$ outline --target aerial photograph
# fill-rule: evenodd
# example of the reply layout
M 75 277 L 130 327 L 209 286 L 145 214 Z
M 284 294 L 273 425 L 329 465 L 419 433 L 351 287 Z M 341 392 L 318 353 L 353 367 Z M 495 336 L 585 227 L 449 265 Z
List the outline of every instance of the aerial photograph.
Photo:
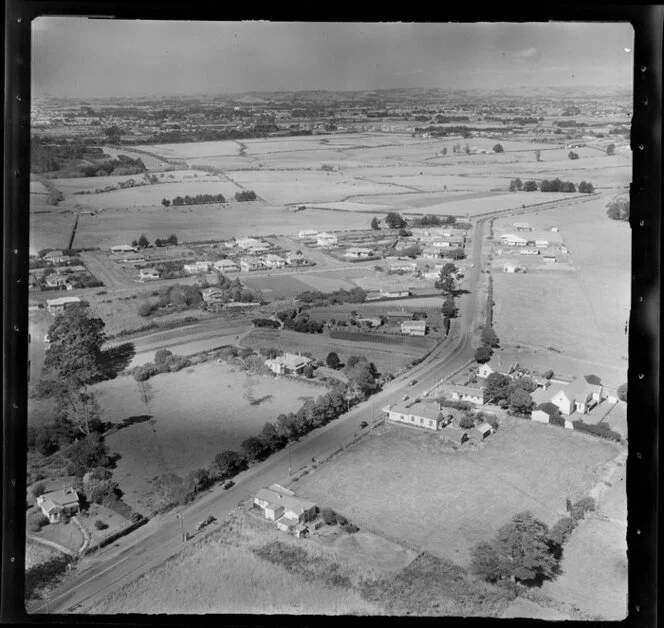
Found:
M 29 344 L 25 577 L 25 607 L 28 615 L 193 615 L 216 614 L 529 618 L 578 621 L 621 620 L 627 617 L 627 383 L 631 280 L 630 200 L 634 30 L 628 22 L 419 23 L 115 20 L 48 16 L 31 22 Z

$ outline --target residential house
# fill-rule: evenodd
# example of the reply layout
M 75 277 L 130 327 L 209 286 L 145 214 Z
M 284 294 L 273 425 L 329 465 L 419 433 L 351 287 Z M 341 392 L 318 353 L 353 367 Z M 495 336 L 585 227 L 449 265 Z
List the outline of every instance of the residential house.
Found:
M 466 386 L 454 385 L 448 388 L 448 390 L 453 401 L 467 401 L 471 403 L 482 405 L 484 402 L 484 393 L 482 388 L 478 388 Z
M 510 263 L 505 263 L 503 266 L 503 272 L 508 273 L 516 273 L 519 269 L 520 271 L 520 267 L 514 264 Z
M 515 222 L 517 223 L 513 223 L 513 227 L 518 231 L 531 231 L 534 229 L 526 222 Z
M 69 297 L 63 297 L 55 299 L 46 300 L 47 309 L 49 313 L 54 314 L 54 315 L 65 311 L 66 309 L 74 304 L 82 302 L 80 298 L 75 296 Z
M 531 414 L 531 420 L 542 423 L 549 424 L 552 417 L 556 417 L 560 415 L 560 410 L 558 406 L 550 402 L 545 402 L 535 407 Z
M 74 488 L 69 487 L 61 490 L 47 493 L 40 495 L 37 499 L 37 503 L 44 515 L 48 518 L 50 523 L 57 523 L 63 515 L 70 516 L 78 514 L 80 510 L 79 498 L 78 494 Z
M 224 293 L 221 289 L 214 287 L 209 287 L 202 290 L 202 298 L 205 303 L 222 303 L 225 299 Z
M 494 429 L 489 423 L 483 422 L 473 428 L 476 433 L 478 434 L 481 439 L 484 439 L 490 435 L 494 432 Z
M 316 239 L 318 235 L 318 232 L 314 230 L 303 230 L 298 233 L 298 238 L 303 240 L 306 239 Z
M 261 255 L 269 253 L 270 249 L 269 245 L 263 242 L 259 242 L 247 248 L 247 253 L 254 255 Z
M 425 320 L 412 320 L 408 321 L 401 322 L 401 333 L 413 336 L 425 336 L 427 327 Z
M 57 273 L 52 273 L 44 278 L 45 283 L 48 288 L 65 288 L 71 285 L 66 277 Z M 68 288 L 71 289 L 71 287 Z
M 273 484 L 268 487 L 260 489 L 254 497 L 254 504 L 263 510 L 265 518 L 275 522 L 278 528 L 283 531 L 301 536 L 306 532 L 306 523 L 312 520 L 317 516 L 318 510 L 317 505 L 313 502 L 299 498 L 291 491 L 277 484 Z
M 526 248 L 519 251 L 520 256 L 521 255 L 540 255 L 540 251 L 536 249 L 530 248 Z
M 382 297 L 381 292 L 377 290 L 373 290 L 371 291 L 367 291 L 365 299 L 367 301 L 373 301 L 380 300 Z
M 306 257 L 300 253 L 294 252 L 296 253 L 291 252 L 287 254 L 285 260 L 286 264 L 290 266 L 302 266 L 313 265 L 313 263 Z
M 419 402 L 409 407 L 397 405 L 389 407 L 388 416 L 390 420 L 417 426 L 434 431 L 439 430 L 443 419 L 439 403 L 431 402 Z
M 160 278 L 160 272 L 156 269 L 152 267 L 140 269 L 140 274 L 139 278 L 141 282 L 148 280 L 155 280 Z
M 192 263 L 186 264 L 183 267 L 184 272 L 190 275 L 194 275 L 206 272 L 208 272 L 210 266 L 210 262 L 204 261 L 197 261 Z
M 365 259 L 370 258 L 374 256 L 374 252 L 372 249 L 361 247 L 351 247 L 345 252 L 344 256 L 350 259 Z
M 552 226 L 551 229 L 552 232 L 559 232 L 559 228 L 556 226 Z
M 397 261 L 399 262 L 394 262 L 390 264 L 390 270 L 395 271 L 413 271 L 417 270 L 417 263 L 414 261 Z
M 457 237 L 441 238 L 437 237 L 431 241 L 431 245 L 435 248 L 463 248 L 465 243 L 463 237 Z
M 539 239 L 535 241 L 535 246 L 538 248 L 546 248 L 549 246 L 549 242 L 547 240 Z
M 562 254 L 568 254 L 568 248 L 562 245 L 560 249 Z
M 243 257 L 240 261 L 240 267 L 242 271 L 246 272 L 263 270 L 267 269 L 267 267 L 261 258 L 257 258 Z
M 125 244 L 113 246 L 110 249 L 112 253 L 125 253 L 138 252 L 138 247 L 133 246 Z
M 274 269 L 283 268 L 286 264 L 285 260 L 281 257 L 275 254 L 268 254 L 262 259 L 267 267 Z
M 232 260 L 228 259 L 217 260 L 213 265 L 213 268 L 221 273 L 236 272 L 240 271 L 240 267 L 238 263 Z
M 411 293 L 409 289 L 401 290 L 381 290 L 380 291 L 382 298 L 398 298 L 409 297 Z
M 552 256 L 543 256 L 542 259 L 543 262 L 548 263 L 555 263 L 557 262 L 556 257 Z
M 47 253 L 42 258 L 47 261 L 55 264 L 64 262 L 68 260 L 69 256 L 64 254 L 62 250 L 54 250 Z
M 266 360 L 266 364 L 276 375 L 285 374 L 301 374 L 306 366 L 312 362 L 313 360 L 304 356 L 287 353 L 272 359 Z
M 250 237 L 245 238 L 236 238 L 236 244 L 241 248 L 246 250 L 261 244 L 261 243 L 258 239 Z
M 338 240 L 337 235 L 325 232 L 320 232 L 322 233 L 318 233 L 316 237 L 317 245 L 323 247 L 334 247 L 338 246 Z
M 420 256 L 423 259 L 439 259 L 442 257 L 442 253 L 439 248 L 428 247 L 423 249 Z
M 478 369 L 478 377 L 485 379 L 492 373 L 497 372 L 508 376 L 514 378 L 519 369 L 519 365 L 516 361 L 508 366 L 506 370 L 503 370 L 502 365 L 502 361 L 499 359 L 493 358 L 487 362 L 480 365 Z
M 528 245 L 528 240 L 519 236 L 512 234 L 506 234 L 501 236 L 501 241 L 502 239 L 504 245 L 509 246 L 518 246 L 520 247 Z
M 364 317 L 359 319 L 358 317 L 357 322 L 361 324 L 367 324 L 373 328 L 380 327 L 382 324 L 382 319 L 379 317 Z
M 552 396 L 551 402 L 558 407 L 563 414 L 568 415 L 577 412 L 581 414 L 585 414 L 605 398 L 601 384 L 596 384 L 590 383 L 586 377 L 579 377 L 574 380 L 567 386 L 562 389 Z

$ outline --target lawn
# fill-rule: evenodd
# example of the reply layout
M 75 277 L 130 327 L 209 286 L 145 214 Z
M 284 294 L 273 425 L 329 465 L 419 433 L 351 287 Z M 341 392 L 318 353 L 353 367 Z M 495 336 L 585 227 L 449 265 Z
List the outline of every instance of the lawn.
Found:
M 407 364 L 424 354 L 425 350 L 407 345 L 385 344 L 334 339 L 322 334 L 305 334 L 289 331 L 260 329 L 251 332 L 240 342 L 244 346 L 253 348 L 268 347 L 277 347 L 288 352 L 309 352 L 315 359 L 324 361 L 329 353 L 335 351 L 343 362 L 351 355 L 362 355 L 375 364 L 380 373 L 394 373 Z
M 51 559 L 63 555 L 59 552 L 51 547 L 29 540 L 26 540 L 25 554 L 25 569 L 28 570 Z
M 442 448 L 437 435 L 390 424 L 380 427 L 375 436 L 361 442 L 297 482 L 297 494 L 326 503 L 342 512 L 359 525 L 411 543 L 465 566 L 469 563 L 471 549 L 480 541 L 490 539 L 500 526 L 509 521 L 513 514 L 527 509 L 550 525 L 565 514 L 565 498 L 578 499 L 584 496 L 597 481 L 595 467 L 615 457 L 617 448 L 608 442 L 552 427 L 515 419 L 507 419 L 496 433 L 479 448 L 465 447 L 456 453 Z
M 54 542 L 76 553 L 82 545 L 84 540 L 80 530 L 72 520 L 68 523 L 51 523 L 41 528 L 40 532 L 29 532 L 36 537 Z
M 149 381 L 154 396 L 148 408 L 140 399 L 137 382 L 131 377 L 122 377 L 97 384 L 94 389 L 102 409 L 102 420 L 125 425 L 105 439 L 111 451 L 122 455 L 112 475 L 125 493 L 125 501 L 137 511 L 144 513 L 149 510 L 150 480 L 156 476 L 169 472 L 184 475 L 190 470 L 207 466 L 222 450 L 239 448 L 242 441 L 259 433 L 266 421 L 275 421 L 280 413 L 298 410 L 305 399 L 318 397 L 326 391 L 323 387 L 296 380 L 248 375 L 227 365 L 210 362 L 175 373 L 158 375 Z M 263 400 L 252 406 L 252 401 Z
M 357 591 L 328 585 L 317 579 L 306 578 L 259 558 L 252 549 L 277 540 L 292 546 L 303 547 L 314 560 L 339 558 L 334 550 L 326 550 L 312 540 L 296 539 L 280 532 L 274 526 L 253 524 L 245 518 L 234 519 L 230 533 L 228 527 L 199 542 L 194 542 L 167 563 L 155 569 L 114 593 L 87 611 L 93 614 L 138 613 L 147 614 L 201 614 L 205 613 L 342 615 L 347 614 L 375 615 L 382 613 L 380 608 L 362 599 Z M 343 561 L 344 572 L 354 574 L 359 570 Z
M 276 299 L 293 297 L 311 288 L 301 281 L 299 276 L 295 276 L 283 274 L 276 274 L 271 276 L 253 277 L 249 274 L 242 275 L 242 282 L 251 290 L 260 291 L 269 299 Z
M 626 369 L 627 343 L 624 326 L 629 314 L 630 292 L 630 232 L 628 223 L 610 220 L 605 214 L 605 200 L 595 200 L 571 207 L 527 216 L 531 226 L 544 227 L 557 226 L 569 249 L 570 272 L 535 272 L 524 275 L 494 273 L 494 328 L 503 342 L 541 348 L 552 346 L 568 356 L 592 361 L 601 366 Z M 494 233 L 509 231 L 513 218 L 495 222 Z

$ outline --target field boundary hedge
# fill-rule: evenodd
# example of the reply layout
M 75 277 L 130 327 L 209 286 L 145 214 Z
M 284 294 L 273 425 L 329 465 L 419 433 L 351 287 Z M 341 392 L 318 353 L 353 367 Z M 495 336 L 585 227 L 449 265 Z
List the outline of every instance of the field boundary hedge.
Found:
M 380 344 L 387 344 L 408 345 L 420 348 L 427 348 L 431 343 L 430 338 L 426 337 L 401 336 L 381 335 L 373 334 L 362 332 L 356 332 L 340 330 L 330 330 L 330 338 L 338 339 L 362 342 L 372 342 Z

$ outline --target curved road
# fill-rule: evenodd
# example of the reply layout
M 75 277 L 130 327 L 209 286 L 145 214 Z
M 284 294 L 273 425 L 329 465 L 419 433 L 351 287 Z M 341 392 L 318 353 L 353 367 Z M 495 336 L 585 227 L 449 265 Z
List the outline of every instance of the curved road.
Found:
M 182 520 L 173 512 L 155 517 L 140 529 L 84 560 L 59 588 L 53 591 L 47 608 L 46 602 L 34 602 L 27 606 L 28 613 L 63 612 L 79 612 L 168 559 L 183 547 L 181 527 L 191 532 L 195 524 L 209 515 L 213 515 L 221 521 L 260 488 L 275 482 L 287 481 L 290 473 L 306 466 L 313 458 L 322 460 L 355 437 L 361 421 L 371 422 L 382 413 L 379 408 L 399 401 L 406 390 L 413 398 L 465 366 L 473 358 L 472 334 L 473 324 L 477 311 L 476 295 L 482 264 L 483 223 L 493 216 L 484 216 L 475 224 L 473 235 L 472 271 L 468 279 L 469 294 L 464 295 L 461 302 L 462 318 L 454 320 L 449 337 L 436 347 L 422 363 L 386 385 L 382 391 L 326 426 L 318 429 L 235 478 L 235 486 L 226 492 L 217 485 L 182 511 Z M 550 204 L 547 208 L 570 204 L 565 201 Z M 408 386 L 411 379 L 418 380 L 415 386 Z M 512 213 L 525 213 L 523 208 Z M 531 211 L 545 208 L 533 207 Z

